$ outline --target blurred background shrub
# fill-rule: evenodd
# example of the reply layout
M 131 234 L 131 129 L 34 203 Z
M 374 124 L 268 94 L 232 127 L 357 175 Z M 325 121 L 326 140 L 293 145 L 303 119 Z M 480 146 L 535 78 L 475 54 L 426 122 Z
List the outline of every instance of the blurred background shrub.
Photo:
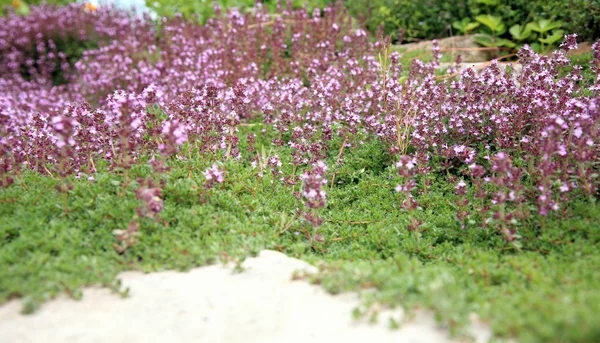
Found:
M 530 44 L 536 51 L 545 52 L 556 46 L 565 33 L 578 33 L 581 41 L 591 41 L 600 38 L 600 0 L 380 0 L 345 0 L 344 3 L 354 17 L 373 34 L 381 33 L 392 37 L 392 42 L 410 42 L 461 35 L 467 33 L 477 33 L 481 34 L 477 41 L 480 45 L 504 47 L 513 51 L 524 44 Z M 242 10 L 249 10 L 255 6 L 256 0 L 26 0 L 0 0 L 0 15 L 5 16 L 10 12 L 19 15 L 29 14 L 30 6 L 43 4 L 55 6 L 61 6 L 76 2 L 88 3 L 95 6 L 109 5 L 121 8 L 134 8 L 138 11 L 149 11 L 153 17 L 169 17 L 179 13 L 186 19 L 203 23 L 215 15 L 215 5 L 225 8 L 236 7 Z M 66 53 L 70 64 L 79 59 L 81 52 L 97 45 L 97 41 L 70 37 L 54 38 L 59 51 Z M 275 11 L 280 4 L 288 8 L 307 7 L 310 13 L 316 8 L 323 8 L 336 0 L 265 0 L 261 2 L 271 11 Z M 60 73 L 54 77 L 54 82 L 64 83 L 63 77 Z
M 63 0 L 59 1 L 39 1 L 42 5 L 32 5 L 19 1 L 13 1 L 9 6 L 5 6 L 5 15 L 0 18 L 0 27 L 4 28 L 0 34 L 0 77 L 9 77 L 19 75 L 25 79 L 56 85 L 68 83 L 76 76 L 73 69 L 74 65 L 83 55 L 86 50 L 95 49 L 114 39 L 123 39 L 131 36 L 150 35 L 154 28 L 153 23 L 135 19 L 127 12 L 119 11 L 112 7 L 97 7 L 88 3 L 84 4 L 75 4 L 71 1 Z M 135 20 L 137 25 L 130 24 Z M 72 4 L 65 5 L 68 1 Z
M 218 5 L 223 8 L 236 7 L 243 10 L 254 7 L 256 2 L 255 0 L 169 0 L 146 0 L 147 6 L 156 12 L 157 16 L 172 16 L 178 12 L 185 18 L 193 19 L 203 23 L 215 14 L 214 7 Z M 325 7 L 329 4 L 334 2 L 334 0 L 293 0 L 289 1 L 282 1 L 282 6 L 286 7 L 288 4 L 295 8 L 307 7 L 309 11 L 315 8 L 321 8 Z M 275 0 L 266 0 L 260 2 L 272 12 L 277 8 L 279 1 Z
M 29 0 L 25 1 L 17 0 L 0 0 L 0 16 L 6 15 L 7 11 L 14 10 L 18 13 L 23 14 L 27 14 L 29 5 L 40 5 L 44 4 L 60 6 L 75 2 L 74 0 Z
M 350 13 L 361 21 L 373 35 L 381 28 L 386 35 L 391 35 L 396 41 L 402 29 L 404 38 L 406 42 L 447 37 L 461 33 L 452 27 L 454 22 L 474 18 L 479 15 L 485 14 L 499 17 L 507 28 L 545 19 L 555 22 L 563 22 L 563 29 L 567 32 L 577 32 L 583 40 L 592 40 L 600 37 L 600 0 L 433 0 L 348 0 L 344 2 Z M 255 0 L 146 0 L 147 5 L 160 16 L 171 16 L 178 12 L 189 19 L 196 15 L 200 23 L 214 15 L 214 5 L 246 9 L 254 6 Z M 292 0 L 284 3 L 290 3 L 295 8 L 306 6 L 310 10 L 324 7 L 335 0 Z M 273 11 L 277 7 L 278 0 L 266 0 L 262 3 Z
M 451 23 L 460 18 L 470 16 L 469 7 L 466 0 L 424 0 L 420 1 L 408 0 L 353 0 L 345 2 L 350 12 L 362 22 L 370 32 L 375 33 L 381 28 L 385 35 L 392 35 L 393 41 L 399 37 L 401 28 L 404 32 L 404 41 L 412 41 L 450 36 Z
M 600 37 L 600 0 L 346 0 L 344 2 L 350 13 L 361 21 L 372 34 L 382 29 L 384 34 L 389 35 L 396 41 L 402 31 L 405 42 L 447 37 L 462 33 L 453 26 L 453 22 L 468 21 L 474 22 L 477 15 L 490 15 L 501 18 L 503 24 L 508 28 L 544 19 L 563 23 L 561 28 L 567 32 L 576 32 L 584 40 L 592 40 Z M 90 0 L 91 4 L 110 3 L 119 7 L 134 5 L 138 7 L 143 2 L 159 16 L 172 16 L 180 12 L 185 18 L 197 20 L 202 23 L 214 15 L 214 5 L 247 9 L 255 6 L 255 0 Z M 33 5 L 45 4 L 64 5 L 76 1 L 70 0 L 0 0 L 0 14 L 5 14 L 7 8 L 25 9 L 26 4 Z M 327 6 L 336 0 L 288 0 L 282 2 L 285 7 L 288 3 L 296 9 L 305 6 L 310 10 Z M 265 0 L 261 2 L 271 10 L 276 10 L 279 0 Z
M 452 26 L 453 22 L 468 18 L 474 20 L 477 15 L 488 14 L 501 18 L 505 26 L 509 28 L 514 25 L 524 25 L 529 22 L 545 19 L 564 22 L 564 30 L 568 32 L 576 32 L 585 40 L 591 40 L 600 37 L 600 0 L 424 0 L 353 0 L 345 2 L 351 13 L 362 20 L 370 32 L 375 32 L 382 27 L 384 33 L 396 38 L 400 30 L 404 29 L 404 37 L 406 41 L 413 41 L 446 37 L 459 34 Z

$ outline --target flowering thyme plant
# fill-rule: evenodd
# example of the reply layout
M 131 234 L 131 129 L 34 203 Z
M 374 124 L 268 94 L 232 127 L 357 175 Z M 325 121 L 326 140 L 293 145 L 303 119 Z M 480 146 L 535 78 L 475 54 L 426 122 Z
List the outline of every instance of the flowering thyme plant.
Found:
M 286 186 L 301 184 L 300 196 L 304 204 L 303 217 L 316 228 L 324 222 L 316 210 L 325 207 L 326 160 L 337 153 L 329 150 L 335 140 L 343 141 L 335 166 L 343 164 L 342 153 L 373 140 L 385 145 L 392 160 L 398 161 L 400 205 L 409 212 L 419 208 L 418 196 L 431 187 L 431 181 L 443 176 L 452 183 L 459 224 L 493 228 L 504 239 L 514 242 L 523 223 L 533 216 L 543 217 L 565 209 L 565 203 L 576 196 L 596 201 L 600 184 L 598 176 L 599 144 L 600 43 L 593 44 L 594 56 L 590 70 L 595 79 L 585 82 L 581 66 L 571 66 L 566 54 L 577 46 L 576 35 L 567 35 L 560 49 L 549 56 L 537 54 L 526 45 L 519 53 L 522 71 L 510 74 L 495 61 L 481 73 L 469 68 L 455 75 L 439 77 L 441 50 L 435 43 L 431 62 L 413 61 L 410 66 L 402 66 L 399 53 L 392 53 L 386 40 L 371 41 L 365 30 L 352 26 L 341 3 L 313 13 L 283 8 L 276 16 L 259 5 L 251 14 L 232 9 L 220 12 L 204 26 L 175 17 L 162 20 L 159 34 L 151 21 L 106 7 L 90 11 L 77 4 L 62 9 L 32 6 L 30 15 L 0 18 L 0 66 L 0 186 L 9 186 L 24 168 L 62 177 L 87 175 L 92 181 L 100 160 L 111 171 L 128 175 L 131 167 L 150 158 L 155 177 L 141 183 L 138 196 L 144 203 L 139 212 L 147 216 L 161 212 L 160 176 L 169 171 L 170 162 L 198 159 L 215 164 L 204 172 L 203 188 L 210 189 L 225 179 L 216 162 L 256 163 L 260 174 L 266 169 Z M 52 37 L 57 32 L 96 44 L 84 50 L 77 61 L 62 53 Z M 256 157 L 258 132 L 240 137 L 241 128 L 260 124 L 276 154 Z M 65 82 L 53 83 L 52 77 L 60 70 Z M 414 214 L 408 230 L 422 225 Z M 291 172 L 281 161 L 290 161 Z
M 206 180 L 204 184 L 205 189 L 209 189 L 213 188 L 216 183 L 223 183 L 224 179 L 224 174 L 222 170 L 221 171 L 217 165 L 218 164 L 213 164 L 211 167 L 206 170 L 203 174 Z
M 301 194 L 305 208 L 301 215 L 312 225 L 313 233 L 310 240 L 323 241 L 323 237 L 316 233 L 317 228 L 323 223 L 323 219 L 318 215 L 318 209 L 325 207 L 326 203 L 326 191 L 327 181 L 325 174 L 329 168 L 321 161 L 317 161 L 312 167 L 304 172 L 301 177 L 302 183 L 302 190 Z

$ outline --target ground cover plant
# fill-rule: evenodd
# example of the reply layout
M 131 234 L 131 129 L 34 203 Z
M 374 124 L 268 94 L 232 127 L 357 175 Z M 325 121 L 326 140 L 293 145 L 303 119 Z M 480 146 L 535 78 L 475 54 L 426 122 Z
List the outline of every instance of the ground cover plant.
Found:
M 0 19 L 3 66 L 0 75 L 0 301 L 23 296 L 28 312 L 62 291 L 78 298 L 81 286 L 99 283 L 119 289 L 114 277 L 123 269 L 184 269 L 219 261 L 240 261 L 264 248 L 276 249 L 321 265 L 319 275 L 297 275 L 320 283 L 333 292 L 375 288 L 357 315 L 371 314 L 370 306 L 426 307 L 457 334 L 462 334 L 473 312 L 489 323 L 498 337 L 534 341 L 596 341 L 600 337 L 599 306 L 598 200 L 600 44 L 594 44 L 592 53 L 574 63 L 565 54 L 576 47 L 576 35 L 567 35 L 559 50 L 546 57 L 525 46 L 519 53 L 522 71 L 505 71 L 495 63 L 478 75 L 472 68 L 439 81 L 440 50 L 434 46 L 432 59 L 403 64 L 401 54 L 391 51 L 388 39 L 369 36 L 365 30 L 356 27 L 341 3 L 310 13 L 288 7 L 273 15 L 259 4 L 252 13 L 217 9 L 217 15 L 203 26 L 177 17 L 161 20 L 160 24 L 113 9 L 74 5 L 60 8 L 32 6 L 28 16 L 12 14 Z M 94 44 L 77 59 L 63 60 L 53 38 L 72 34 L 85 40 L 94 32 Z M 66 18 L 71 25 L 62 28 L 55 18 Z

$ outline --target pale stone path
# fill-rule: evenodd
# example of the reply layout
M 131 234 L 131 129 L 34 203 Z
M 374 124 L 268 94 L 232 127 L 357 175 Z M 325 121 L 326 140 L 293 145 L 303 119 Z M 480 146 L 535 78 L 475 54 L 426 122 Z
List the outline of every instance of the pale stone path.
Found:
M 13 301 L 0 307 L 0 342 L 22 343 L 35 342 L 59 343 L 74 342 L 146 343 L 153 342 L 221 342 L 226 343 L 249 342 L 263 343 L 328 342 L 451 342 L 446 331 L 438 327 L 430 315 L 423 314 L 404 324 L 397 330 L 389 330 L 385 314 L 380 316 L 379 325 L 353 321 L 351 314 L 353 308 L 359 304 L 357 296 L 348 294 L 335 296 L 329 295 L 321 288 L 302 281 L 291 281 L 292 271 L 302 269 L 315 272 L 315 267 L 279 253 L 265 250 L 256 258 L 249 258 L 244 262 L 245 272 L 232 274 L 232 268 L 219 265 L 196 268 L 187 273 L 165 272 L 145 274 L 138 272 L 124 272 L 119 277 L 125 286 L 130 287 L 130 297 L 122 298 L 105 289 L 93 288 L 85 289 L 83 300 L 77 301 L 62 297 L 44 304 L 38 312 L 32 315 L 20 315 L 21 302 Z M 473 333 L 477 342 L 485 342 L 489 337 L 488 329 L 473 326 Z M 400 318 L 402 313 L 394 312 L 395 318 Z

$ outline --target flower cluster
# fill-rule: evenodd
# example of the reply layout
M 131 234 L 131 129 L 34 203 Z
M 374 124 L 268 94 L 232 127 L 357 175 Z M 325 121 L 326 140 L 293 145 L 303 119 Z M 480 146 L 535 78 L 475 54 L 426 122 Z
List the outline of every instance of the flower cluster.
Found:
M 396 163 L 396 167 L 398 168 L 398 172 L 402 179 L 404 183 L 398 184 L 395 188 L 396 192 L 405 194 L 405 198 L 402 203 L 402 208 L 408 211 L 416 209 L 418 206 L 418 202 L 414 198 L 412 192 L 416 187 L 416 183 L 413 177 L 417 174 L 418 168 L 417 169 L 418 162 L 416 158 L 412 156 L 406 155 L 400 156 L 400 161 Z
M 215 183 L 223 183 L 224 179 L 224 171 L 220 170 L 216 163 L 211 166 L 211 167 L 206 170 L 203 174 L 206 180 L 204 184 L 205 188 L 209 189 L 213 188 Z
M 136 197 L 143 202 L 143 206 L 137 208 L 137 212 L 140 217 L 152 218 L 156 218 L 156 215 L 161 212 L 164 206 L 164 203 L 162 199 L 162 191 L 160 185 L 155 184 L 151 179 L 146 179 L 144 180 L 138 180 L 141 186 L 136 192 Z
M 271 169 L 272 174 L 274 178 L 275 178 L 279 177 L 282 173 L 283 172 L 279 169 L 282 165 L 282 163 L 278 155 L 275 155 L 267 159 L 267 164 Z
M 172 121 L 164 121 L 161 134 L 162 142 L 158 147 L 159 151 L 163 154 L 168 156 L 177 153 L 176 147 L 182 145 L 187 139 L 186 129 L 183 124 L 176 120 Z
M 123 39 L 134 34 L 143 34 L 153 32 L 152 26 L 140 19 L 136 20 L 127 13 L 119 11 L 109 7 L 103 7 L 94 11 L 85 11 L 84 4 L 72 4 L 64 7 L 45 6 L 31 6 L 29 15 L 23 16 L 11 11 L 6 17 L 0 19 L 0 76 L 18 80 L 23 79 L 46 85 L 50 83 L 74 81 L 77 77 L 73 67 L 74 57 L 67 55 L 69 49 L 78 49 L 78 46 L 95 46 L 119 39 Z
M 308 210 L 301 213 L 306 220 L 312 224 L 314 229 L 322 224 L 323 220 L 317 213 L 317 209 L 325 207 L 326 203 L 326 192 L 324 188 L 327 184 L 327 180 L 325 174 L 329 168 L 321 161 L 317 161 L 312 167 L 304 172 L 301 177 L 303 187 L 301 195 L 304 201 L 305 206 Z
M 325 207 L 326 191 L 322 188 L 327 185 L 327 179 L 325 178 L 325 174 L 328 168 L 322 161 L 319 161 L 314 164 L 313 168 L 306 171 L 302 174 L 301 179 L 304 185 L 302 195 L 306 202 L 307 207 L 313 209 Z
M 259 4 L 252 13 L 241 13 L 235 9 L 219 13 L 204 26 L 176 17 L 162 20 L 160 34 L 151 21 L 109 8 L 86 11 L 80 4 L 61 8 L 32 6 L 29 16 L 10 15 L 0 21 L 0 185 L 8 186 L 23 167 L 50 174 L 53 167 L 62 175 L 94 175 L 97 160 L 106 160 L 109 170 L 126 170 L 145 156 L 161 156 L 151 162 L 158 173 L 166 171 L 169 158 L 201 157 L 211 163 L 226 159 L 242 163 L 256 159 L 256 134 L 247 135 L 248 150 L 241 149 L 239 127 L 257 121 L 272 133 L 272 144 L 291 154 L 260 159 L 260 172 L 269 167 L 274 177 L 294 186 L 298 182 L 297 170 L 303 170 L 301 196 L 310 212 L 305 217 L 317 227 L 323 221 L 312 211 L 325 206 L 325 163 L 333 139 L 343 139 L 342 149 L 355 147 L 367 140 L 384 142 L 395 160 L 402 181 L 395 189 L 403 195 L 402 206 L 409 211 L 418 207 L 414 192 L 427 189 L 426 181 L 447 174 L 459 200 L 458 220 L 475 219 L 474 213 L 485 215 L 482 225 L 492 224 L 509 240 L 516 238 L 515 222 L 534 213 L 544 216 L 558 209 L 572 197 L 598 198 L 600 182 L 598 171 L 600 128 L 600 43 L 594 44 L 593 81 L 585 80 L 581 66 L 570 66 L 566 51 L 576 48 L 576 35 L 567 36 L 561 49 L 549 56 L 539 55 L 526 45 L 519 53 L 522 70 L 510 73 L 494 62 L 480 74 L 468 68 L 454 78 L 436 75 L 441 55 L 436 44 L 431 62 L 414 61 L 410 67 L 401 66 L 398 53 L 389 53 L 386 40 L 372 42 L 364 30 L 352 26 L 341 3 L 311 14 L 303 10 L 284 9 L 273 15 Z M 163 207 L 153 185 L 145 185 L 138 196 L 147 204 L 140 211 L 146 216 Z M 59 49 L 55 36 L 88 42 L 78 61 Z M 223 173 L 215 164 L 204 172 L 206 189 L 224 181 Z M 287 173 L 280 162 L 289 158 L 294 171 Z M 64 82 L 54 82 L 59 70 Z M 466 201 L 470 193 L 480 202 Z M 387 51 L 379 61 L 376 57 L 381 50 Z

